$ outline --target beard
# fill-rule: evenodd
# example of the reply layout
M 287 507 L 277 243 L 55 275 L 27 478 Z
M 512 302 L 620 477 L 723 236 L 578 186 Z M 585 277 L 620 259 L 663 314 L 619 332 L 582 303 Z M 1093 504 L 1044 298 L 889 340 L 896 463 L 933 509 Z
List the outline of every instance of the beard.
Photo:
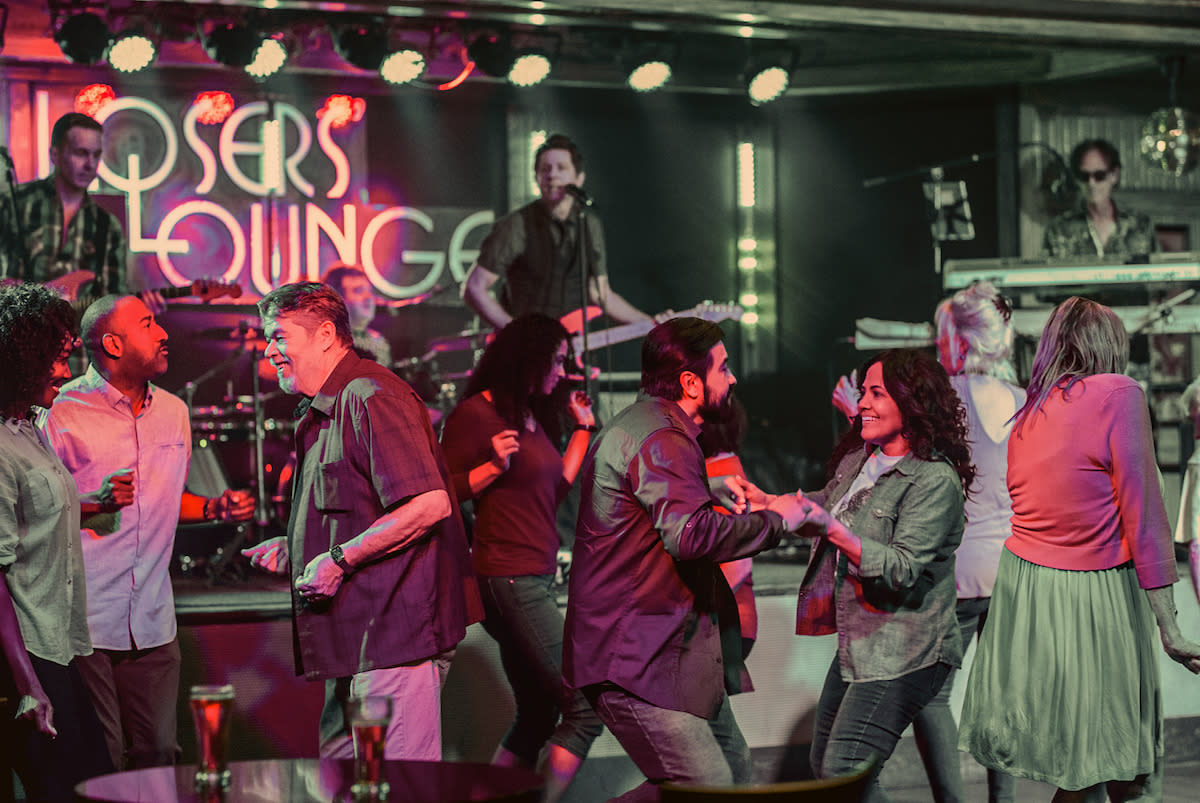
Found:
M 734 392 L 731 387 L 720 399 L 715 397 L 710 388 L 706 384 L 704 399 L 698 411 L 705 423 L 722 423 L 733 413 Z

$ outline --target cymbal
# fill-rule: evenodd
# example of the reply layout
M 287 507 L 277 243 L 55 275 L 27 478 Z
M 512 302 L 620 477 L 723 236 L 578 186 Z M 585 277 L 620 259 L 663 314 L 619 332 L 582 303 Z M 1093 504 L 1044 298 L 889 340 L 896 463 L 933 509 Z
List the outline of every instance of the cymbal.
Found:
M 427 356 L 421 359 L 426 359 L 429 354 L 474 349 L 486 345 L 494 335 L 493 331 L 473 330 L 465 330 L 454 335 L 438 337 L 430 340 L 427 347 Z

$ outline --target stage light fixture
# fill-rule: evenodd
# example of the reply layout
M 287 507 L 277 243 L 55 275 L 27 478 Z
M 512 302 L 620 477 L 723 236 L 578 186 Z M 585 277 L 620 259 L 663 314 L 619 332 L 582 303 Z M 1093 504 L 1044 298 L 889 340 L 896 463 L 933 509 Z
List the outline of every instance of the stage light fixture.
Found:
M 286 64 L 288 57 L 288 51 L 281 39 L 273 37 L 267 37 L 262 39 L 251 61 L 245 68 L 246 72 L 254 79 L 261 81 L 275 74 Z
M 54 38 L 65 56 L 72 62 L 91 65 L 100 61 L 109 46 L 111 35 L 104 21 L 96 13 L 84 12 L 70 17 L 63 22 Z
M 401 85 L 406 84 L 420 77 L 426 68 L 426 60 L 424 55 L 416 49 L 411 47 L 405 47 L 390 54 L 384 59 L 379 68 L 379 73 L 384 80 L 394 85 Z
M 638 64 L 630 71 L 627 82 L 630 87 L 639 92 L 650 92 L 658 89 L 665 85 L 670 79 L 672 72 L 671 66 L 663 60 L 653 59 Z
M 789 70 L 778 64 L 771 64 L 752 71 L 748 76 L 746 87 L 747 94 L 754 105 L 762 105 L 775 100 L 787 90 L 790 79 Z
M 381 24 L 373 22 L 346 26 L 337 33 L 334 39 L 335 48 L 342 59 L 353 66 L 366 71 L 378 71 L 384 60 L 389 54 L 387 29 Z
M 515 59 L 515 54 L 508 37 L 494 32 L 483 32 L 475 37 L 467 46 L 468 58 L 485 74 L 495 77 L 504 77 L 508 75 Z
M 243 68 L 252 63 L 263 41 L 263 37 L 246 25 L 227 22 L 217 24 L 209 33 L 205 41 L 205 49 L 211 59 L 226 66 Z
M 1147 161 L 1177 178 L 1181 177 L 1195 168 L 1200 159 L 1200 116 L 1181 106 L 1178 99 L 1177 85 L 1184 66 L 1184 56 L 1171 56 L 1163 59 L 1162 68 L 1168 79 L 1168 105 L 1154 111 L 1143 125 L 1141 151 Z
M 508 79 L 512 84 L 522 87 L 530 87 L 538 84 L 547 78 L 552 69 L 549 55 L 538 49 L 526 49 L 517 54 L 508 72 Z
M 627 85 L 639 92 L 650 92 L 661 88 L 670 80 L 673 70 L 672 64 L 677 58 L 678 48 L 673 42 L 656 39 L 643 39 L 632 44 L 621 61 L 627 72 Z
M 107 62 L 115 69 L 121 72 L 131 73 L 141 71 L 153 63 L 157 55 L 157 46 L 153 39 L 141 30 L 130 28 L 113 37 L 107 53 Z

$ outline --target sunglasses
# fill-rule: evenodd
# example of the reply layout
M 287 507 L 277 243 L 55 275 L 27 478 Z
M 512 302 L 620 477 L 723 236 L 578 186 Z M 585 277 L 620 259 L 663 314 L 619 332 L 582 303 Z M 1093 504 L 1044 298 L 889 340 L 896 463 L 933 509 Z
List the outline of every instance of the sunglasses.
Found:
M 1076 171 L 1076 177 L 1082 183 L 1087 183 L 1092 180 L 1099 182 L 1105 181 L 1111 173 L 1111 169 L 1091 171 L 1081 170 Z

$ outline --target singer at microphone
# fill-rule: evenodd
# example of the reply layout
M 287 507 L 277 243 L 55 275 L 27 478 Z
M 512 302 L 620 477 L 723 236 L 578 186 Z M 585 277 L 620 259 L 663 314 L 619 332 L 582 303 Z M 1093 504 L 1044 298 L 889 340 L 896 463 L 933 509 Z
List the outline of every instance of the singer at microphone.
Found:
M 603 225 L 598 214 L 582 212 L 593 203 L 586 193 L 582 153 L 568 137 L 555 133 L 538 149 L 534 159 L 534 175 L 540 198 L 497 219 L 481 246 L 478 258 L 463 286 L 464 301 L 494 328 L 501 329 L 515 316 L 534 311 L 560 320 L 586 305 L 599 305 L 613 322 L 626 323 L 650 318 L 609 286 Z M 577 333 L 581 327 L 574 322 L 567 329 Z

